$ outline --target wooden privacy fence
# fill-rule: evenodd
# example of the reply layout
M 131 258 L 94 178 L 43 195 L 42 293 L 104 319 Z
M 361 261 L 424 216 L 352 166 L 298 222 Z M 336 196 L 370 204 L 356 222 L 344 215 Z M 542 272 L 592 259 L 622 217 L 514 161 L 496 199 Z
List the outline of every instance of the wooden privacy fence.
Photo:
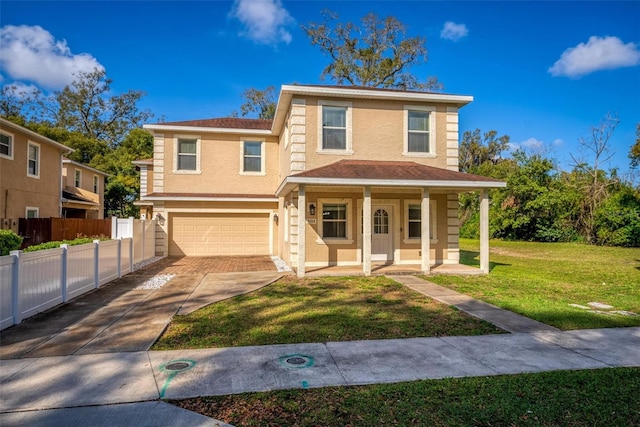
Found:
M 111 237 L 112 219 L 86 219 L 64 218 L 20 218 L 18 226 L 18 234 L 24 238 L 22 248 L 29 246 L 51 241 L 72 240 L 78 237 Z

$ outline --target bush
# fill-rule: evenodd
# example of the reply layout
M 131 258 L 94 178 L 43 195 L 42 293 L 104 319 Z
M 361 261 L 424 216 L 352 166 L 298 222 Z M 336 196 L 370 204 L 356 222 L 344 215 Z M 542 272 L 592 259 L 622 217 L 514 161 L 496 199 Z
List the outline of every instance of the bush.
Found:
M 43 250 L 59 248 L 61 244 L 66 244 L 70 246 L 80 245 L 90 243 L 97 239 L 91 238 L 79 238 L 73 240 L 53 241 L 35 245 L 30 246 L 24 249 L 24 252 L 33 252 Z M 98 240 L 111 240 L 109 239 L 103 238 Z
M 10 251 L 21 249 L 20 248 L 23 239 L 11 230 L 0 230 L 0 256 L 9 255 Z
M 596 212 L 596 235 L 598 244 L 613 246 L 640 247 L 640 193 L 631 188 L 624 188 L 618 192 L 605 201 L 605 202 Z

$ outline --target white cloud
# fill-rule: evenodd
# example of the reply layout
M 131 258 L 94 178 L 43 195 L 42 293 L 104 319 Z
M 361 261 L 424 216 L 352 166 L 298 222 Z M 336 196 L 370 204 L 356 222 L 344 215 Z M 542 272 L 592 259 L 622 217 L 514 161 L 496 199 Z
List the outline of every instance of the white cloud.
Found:
M 577 77 L 601 70 L 633 66 L 640 64 L 640 51 L 635 43 L 632 42 L 625 44 L 617 37 L 608 36 L 603 38 L 595 36 L 591 36 L 587 43 L 581 43 L 574 47 L 566 49 L 561 56 L 548 71 L 554 76 L 560 76 Z
M 563 145 L 564 141 L 560 138 L 558 138 L 554 140 L 553 145 L 555 146 L 559 146 Z
M 96 68 L 101 70 L 105 68 L 92 56 L 86 53 L 72 54 L 65 40 L 55 40 L 51 34 L 40 26 L 18 26 L 8 25 L 0 28 L 0 65 L 8 76 L 15 80 L 29 81 L 49 89 L 58 89 L 73 82 L 75 74 L 79 72 L 89 72 Z
M 242 34 L 257 43 L 268 45 L 275 45 L 281 42 L 287 44 L 291 42 L 292 36 L 286 27 L 295 21 L 283 6 L 280 0 L 235 0 L 231 15 L 239 20 L 244 25 L 244 31 Z
M 440 33 L 440 37 L 448 40 L 457 41 L 464 37 L 468 35 L 468 30 L 465 24 L 457 24 L 451 21 L 446 21 Z
M 544 142 L 532 137 L 528 139 L 518 143 L 509 143 L 509 151 L 513 152 L 519 149 L 528 150 L 534 152 L 539 152 L 543 151 L 544 147 Z

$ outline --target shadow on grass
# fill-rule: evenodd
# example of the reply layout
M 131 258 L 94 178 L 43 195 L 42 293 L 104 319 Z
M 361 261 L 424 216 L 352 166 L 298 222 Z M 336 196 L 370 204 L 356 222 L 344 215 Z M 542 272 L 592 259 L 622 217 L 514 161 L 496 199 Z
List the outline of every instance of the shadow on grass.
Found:
M 460 253 L 460 263 L 466 265 L 473 267 L 480 268 L 480 253 L 476 251 L 462 250 L 461 248 Z M 497 266 L 511 266 L 511 264 L 501 263 L 490 261 L 489 266 L 490 271 L 494 269 Z

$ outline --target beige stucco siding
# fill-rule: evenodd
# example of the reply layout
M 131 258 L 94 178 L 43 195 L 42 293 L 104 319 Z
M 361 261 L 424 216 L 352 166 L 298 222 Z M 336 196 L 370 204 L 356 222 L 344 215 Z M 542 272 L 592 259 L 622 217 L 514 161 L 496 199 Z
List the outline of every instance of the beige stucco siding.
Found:
M 434 105 L 393 101 L 351 100 L 351 106 L 352 114 L 351 118 L 352 154 L 328 154 L 318 151 L 318 101 L 326 102 L 331 100 L 309 97 L 306 102 L 306 171 L 329 164 L 341 159 L 375 160 L 382 161 L 412 161 L 437 167 L 447 168 L 447 104 L 435 106 L 435 149 L 431 156 L 426 157 L 422 156 L 404 155 L 404 122 L 405 106 L 432 106 Z
M 243 136 L 235 135 L 201 134 L 191 133 L 179 134 L 165 133 L 164 156 L 164 173 L 163 192 L 169 193 L 266 194 L 273 194 L 278 182 L 278 172 L 279 162 L 277 137 L 269 137 L 250 135 Z M 175 148 L 174 139 L 181 135 L 188 137 L 200 138 L 200 170 L 194 173 L 184 173 L 176 170 L 175 159 Z M 243 141 L 264 141 L 264 162 L 265 166 L 263 174 L 242 174 L 242 163 Z
M 7 129 L 6 132 L 13 134 L 13 159 L 0 158 L 0 217 L 9 218 L 20 218 L 25 217 L 26 207 L 39 208 L 38 217 L 60 217 L 61 177 L 61 152 L 59 148 L 21 133 L 14 129 Z M 28 141 L 38 144 L 40 149 L 39 162 L 39 177 L 32 177 L 27 175 L 27 153 Z
M 354 191 L 326 192 L 317 192 L 309 191 L 306 196 L 306 265 L 310 266 L 329 265 L 356 265 L 361 263 L 362 240 L 361 231 L 361 212 L 363 196 L 361 192 Z M 394 257 L 393 262 L 397 264 L 420 264 L 421 252 L 420 240 L 409 240 L 406 233 L 407 221 L 406 209 L 407 203 L 419 203 L 420 191 L 414 190 L 404 193 L 399 198 L 397 193 L 378 191 L 372 193 L 372 206 L 385 205 L 391 207 L 392 223 L 391 222 L 393 251 Z M 323 200 L 340 203 L 349 203 L 348 221 L 350 229 L 347 239 L 343 241 L 322 239 L 321 235 L 322 221 L 321 205 Z M 435 211 L 430 213 L 435 216 L 435 235 L 430 244 L 432 262 L 442 263 L 448 259 L 448 206 L 446 194 L 435 194 L 430 197 L 435 203 Z M 308 209 L 309 204 L 314 204 L 317 210 L 315 216 L 309 216 Z M 283 258 L 293 263 L 290 252 L 282 253 Z M 288 228 L 295 228 L 295 224 L 288 223 Z

